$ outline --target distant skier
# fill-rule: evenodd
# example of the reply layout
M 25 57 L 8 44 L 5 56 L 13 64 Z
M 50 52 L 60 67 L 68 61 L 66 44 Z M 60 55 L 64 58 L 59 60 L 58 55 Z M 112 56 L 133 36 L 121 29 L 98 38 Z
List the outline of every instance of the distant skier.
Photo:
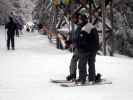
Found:
M 11 42 L 12 50 L 15 50 L 15 45 L 14 41 L 15 31 L 17 28 L 17 26 L 15 22 L 14 22 L 12 17 L 9 17 L 9 22 L 5 25 L 5 29 L 7 29 L 7 50 L 10 50 L 10 44 Z
M 17 27 L 15 31 L 15 34 L 18 38 L 19 36 L 19 23 L 16 23 Z

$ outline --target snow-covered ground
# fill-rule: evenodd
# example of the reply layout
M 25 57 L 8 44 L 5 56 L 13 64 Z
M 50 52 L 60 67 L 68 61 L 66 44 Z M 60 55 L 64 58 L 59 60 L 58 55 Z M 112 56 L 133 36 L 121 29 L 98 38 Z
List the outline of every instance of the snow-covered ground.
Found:
M 16 44 L 16 50 L 14 51 L 7 51 L 6 48 L 6 39 L 5 32 L 3 28 L 0 28 L 0 100 L 133 100 L 133 78 L 132 80 L 133 72 L 133 62 L 132 58 L 130 58 L 122 56 L 110 57 L 106 56 L 97 56 L 96 67 L 97 72 L 98 72 L 102 73 L 103 77 L 107 78 L 113 82 L 113 84 L 109 85 L 100 85 L 80 87 L 65 88 L 58 86 L 60 85 L 50 83 L 50 79 L 52 78 L 63 79 L 68 75 L 69 70 L 69 66 L 70 60 L 72 56 L 72 53 L 65 51 L 57 50 L 54 44 L 49 43 L 47 36 L 43 36 L 38 34 L 39 33 L 28 33 L 26 32 L 18 38 L 18 37 L 15 38 Z

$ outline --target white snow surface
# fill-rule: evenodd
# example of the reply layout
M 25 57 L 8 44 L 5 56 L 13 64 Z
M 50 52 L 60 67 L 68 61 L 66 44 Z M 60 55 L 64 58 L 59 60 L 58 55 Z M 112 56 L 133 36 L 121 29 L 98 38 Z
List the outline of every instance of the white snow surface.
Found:
M 1 27 L 0 30 L 0 100 L 133 100 L 133 78 L 132 80 L 133 72 L 133 62 L 132 58 L 121 56 L 110 57 L 108 56 L 98 56 L 97 54 L 96 63 L 96 71 L 100 73 L 102 73 L 103 77 L 104 77 L 113 82 L 113 84 L 107 85 L 81 86 L 83 87 L 73 87 L 67 88 L 61 87 L 57 84 L 54 84 L 50 82 L 51 77 L 52 78 L 59 79 L 65 79 L 65 78 L 69 73 L 69 66 L 72 55 L 73 54 L 65 50 L 57 50 L 55 44 L 51 44 L 47 38 L 47 36 L 44 36 L 37 33 L 38 32 L 30 33 L 24 32 L 24 34 L 19 37 L 15 37 L 16 45 L 16 50 L 14 51 L 11 50 L 9 51 L 6 50 L 6 37 L 4 28 Z

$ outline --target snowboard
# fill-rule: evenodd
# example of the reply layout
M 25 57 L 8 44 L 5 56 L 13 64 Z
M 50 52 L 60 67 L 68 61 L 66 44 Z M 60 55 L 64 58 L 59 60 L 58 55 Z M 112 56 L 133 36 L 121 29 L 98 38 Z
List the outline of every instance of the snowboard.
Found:
M 50 79 L 52 80 L 49 80 L 53 83 L 73 83 L 74 81 L 61 80 Z
M 112 81 L 110 81 L 106 79 L 101 79 L 101 81 L 100 82 L 96 82 L 93 84 L 89 84 L 91 83 L 87 82 L 84 84 L 76 84 L 75 82 L 67 83 L 61 83 L 60 86 L 63 87 L 70 87 L 83 86 L 88 86 L 101 85 L 108 84 L 112 84 Z

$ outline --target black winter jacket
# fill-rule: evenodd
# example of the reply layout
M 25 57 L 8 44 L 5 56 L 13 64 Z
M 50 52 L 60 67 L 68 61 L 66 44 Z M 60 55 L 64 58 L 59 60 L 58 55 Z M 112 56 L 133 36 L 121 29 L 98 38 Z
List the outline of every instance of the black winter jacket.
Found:
M 98 33 L 96 28 L 92 28 L 90 32 L 91 33 L 89 33 L 85 31 L 81 31 L 80 34 L 78 42 L 77 40 L 78 44 L 78 48 L 80 53 L 84 53 L 91 52 L 89 53 L 97 52 L 97 51 L 99 48 L 99 38 Z
M 16 29 L 17 29 L 17 26 L 15 22 L 11 21 L 9 22 L 5 25 L 5 29 L 6 28 L 8 33 L 13 34 L 14 34 Z

